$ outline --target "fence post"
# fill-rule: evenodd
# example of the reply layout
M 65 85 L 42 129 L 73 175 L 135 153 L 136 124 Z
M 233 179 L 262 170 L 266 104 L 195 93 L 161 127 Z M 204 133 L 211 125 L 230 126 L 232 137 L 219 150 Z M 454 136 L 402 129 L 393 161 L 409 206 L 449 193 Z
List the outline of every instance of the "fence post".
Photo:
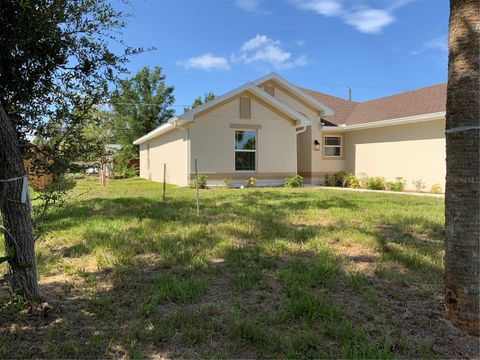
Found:
M 195 174 L 196 192 L 196 202 L 197 212 L 197 216 L 200 216 L 199 201 L 199 192 L 198 175 L 197 164 L 197 160 L 195 157 Z
M 165 203 L 166 199 L 166 163 L 164 163 L 163 181 L 163 200 Z

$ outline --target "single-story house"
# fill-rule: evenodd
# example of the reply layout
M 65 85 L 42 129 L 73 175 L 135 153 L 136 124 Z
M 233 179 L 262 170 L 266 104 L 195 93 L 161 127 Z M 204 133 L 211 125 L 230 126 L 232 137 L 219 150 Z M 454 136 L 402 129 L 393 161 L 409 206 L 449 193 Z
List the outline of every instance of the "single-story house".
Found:
M 355 102 L 296 86 L 274 73 L 247 83 L 205 104 L 176 117 L 133 142 L 140 146 L 140 176 L 155 181 L 163 181 L 164 167 L 166 163 L 166 182 L 185 186 L 194 175 L 194 164 L 196 159 L 199 173 L 208 175 L 208 185 L 222 185 L 225 179 L 230 179 L 232 183 L 241 182 L 252 176 L 257 179 L 257 184 L 274 185 L 281 184 L 286 177 L 298 174 L 304 177 L 306 183 L 323 184 L 326 174 L 347 171 L 359 176 L 382 176 L 389 180 L 400 176 L 407 179 L 407 188 L 413 188 L 412 181 L 421 180 L 428 186 L 437 183 L 444 186 L 446 168 L 445 157 L 445 117 L 446 83 L 363 102 Z

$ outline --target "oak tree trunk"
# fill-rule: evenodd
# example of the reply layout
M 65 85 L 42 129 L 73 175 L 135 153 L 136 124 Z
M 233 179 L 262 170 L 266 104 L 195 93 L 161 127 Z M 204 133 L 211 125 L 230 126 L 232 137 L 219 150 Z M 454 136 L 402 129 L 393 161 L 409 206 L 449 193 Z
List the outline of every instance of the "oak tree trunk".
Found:
M 480 0 L 450 0 L 448 82 L 446 116 L 446 138 L 447 164 L 445 210 L 446 220 L 445 287 L 446 316 L 454 324 L 472 333 L 480 333 L 480 309 L 479 305 L 480 277 L 480 132 L 479 128 L 480 122 Z
M 8 279 L 12 294 L 20 294 L 31 300 L 39 299 L 40 295 L 38 289 L 34 248 L 34 240 L 30 206 L 28 203 L 21 203 L 21 197 L 23 185 L 22 179 L 8 182 L 0 182 L 0 209 L 3 220 L 5 243 L 5 249 L 14 249 L 13 256 L 8 262 Z M 0 102 L 0 180 L 25 176 L 25 171 L 16 132 L 13 124 L 7 115 Z

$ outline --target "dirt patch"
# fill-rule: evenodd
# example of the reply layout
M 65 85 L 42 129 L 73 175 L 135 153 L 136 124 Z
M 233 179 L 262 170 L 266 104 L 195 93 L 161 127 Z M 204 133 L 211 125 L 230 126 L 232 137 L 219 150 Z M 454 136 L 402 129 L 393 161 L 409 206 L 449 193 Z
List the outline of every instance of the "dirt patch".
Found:
M 337 254 L 341 256 L 345 260 L 344 264 L 347 268 L 352 266 L 354 270 L 359 271 L 366 274 L 371 274 L 375 271 L 376 265 L 376 261 L 379 255 L 379 253 L 371 247 L 362 246 L 355 243 L 352 243 L 347 245 L 338 243 L 331 244 L 331 246 Z
M 311 227 L 330 227 L 335 225 L 336 221 L 335 219 L 329 218 L 325 218 L 321 220 L 303 221 L 305 220 L 294 220 L 288 223 L 287 226 L 294 229 L 303 229 Z
M 334 293 L 335 300 L 341 304 L 347 318 L 354 324 L 361 324 L 365 332 L 369 337 L 378 339 L 384 337 L 389 341 L 390 351 L 402 358 L 443 358 L 458 359 L 479 358 L 479 339 L 453 326 L 444 317 L 444 304 L 441 283 L 433 290 L 433 294 L 426 295 L 421 289 L 424 279 L 420 278 L 408 277 L 408 281 L 401 282 L 386 280 L 378 276 L 372 269 L 375 265 L 365 265 L 364 257 L 358 249 L 347 249 L 343 255 L 351 259 L 356 269 L 366 275 L 366 283 L 362 288 L 355 290 L 339 282 Z M 381 264 L 391 272 L 400 272 L 396 265 Z M 361 259 L 358 263 L 354 259 Z
M 239 246 L 248 246 L 255 245 L 262 242 L 263 241 L 259 239 L 249 238 L 239 238 L 241 239 L 237 239 L 233 240 L 233 244 Z

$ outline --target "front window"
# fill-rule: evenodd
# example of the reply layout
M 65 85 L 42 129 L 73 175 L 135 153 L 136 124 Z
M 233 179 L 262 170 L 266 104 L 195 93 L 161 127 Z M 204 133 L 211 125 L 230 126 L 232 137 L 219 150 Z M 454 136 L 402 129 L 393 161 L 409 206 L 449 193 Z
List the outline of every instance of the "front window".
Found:
M 256 131 L 244 131 L 237 130 L 235 133 L 235 171 L 255 171 L 256 167 Z
M 342 153 L 341 149 L 342 145 L 341 143 L 342 139 L 340 136 L 325 136 L 324 139 L 324 156 L 327 157 L 341 157 Z

